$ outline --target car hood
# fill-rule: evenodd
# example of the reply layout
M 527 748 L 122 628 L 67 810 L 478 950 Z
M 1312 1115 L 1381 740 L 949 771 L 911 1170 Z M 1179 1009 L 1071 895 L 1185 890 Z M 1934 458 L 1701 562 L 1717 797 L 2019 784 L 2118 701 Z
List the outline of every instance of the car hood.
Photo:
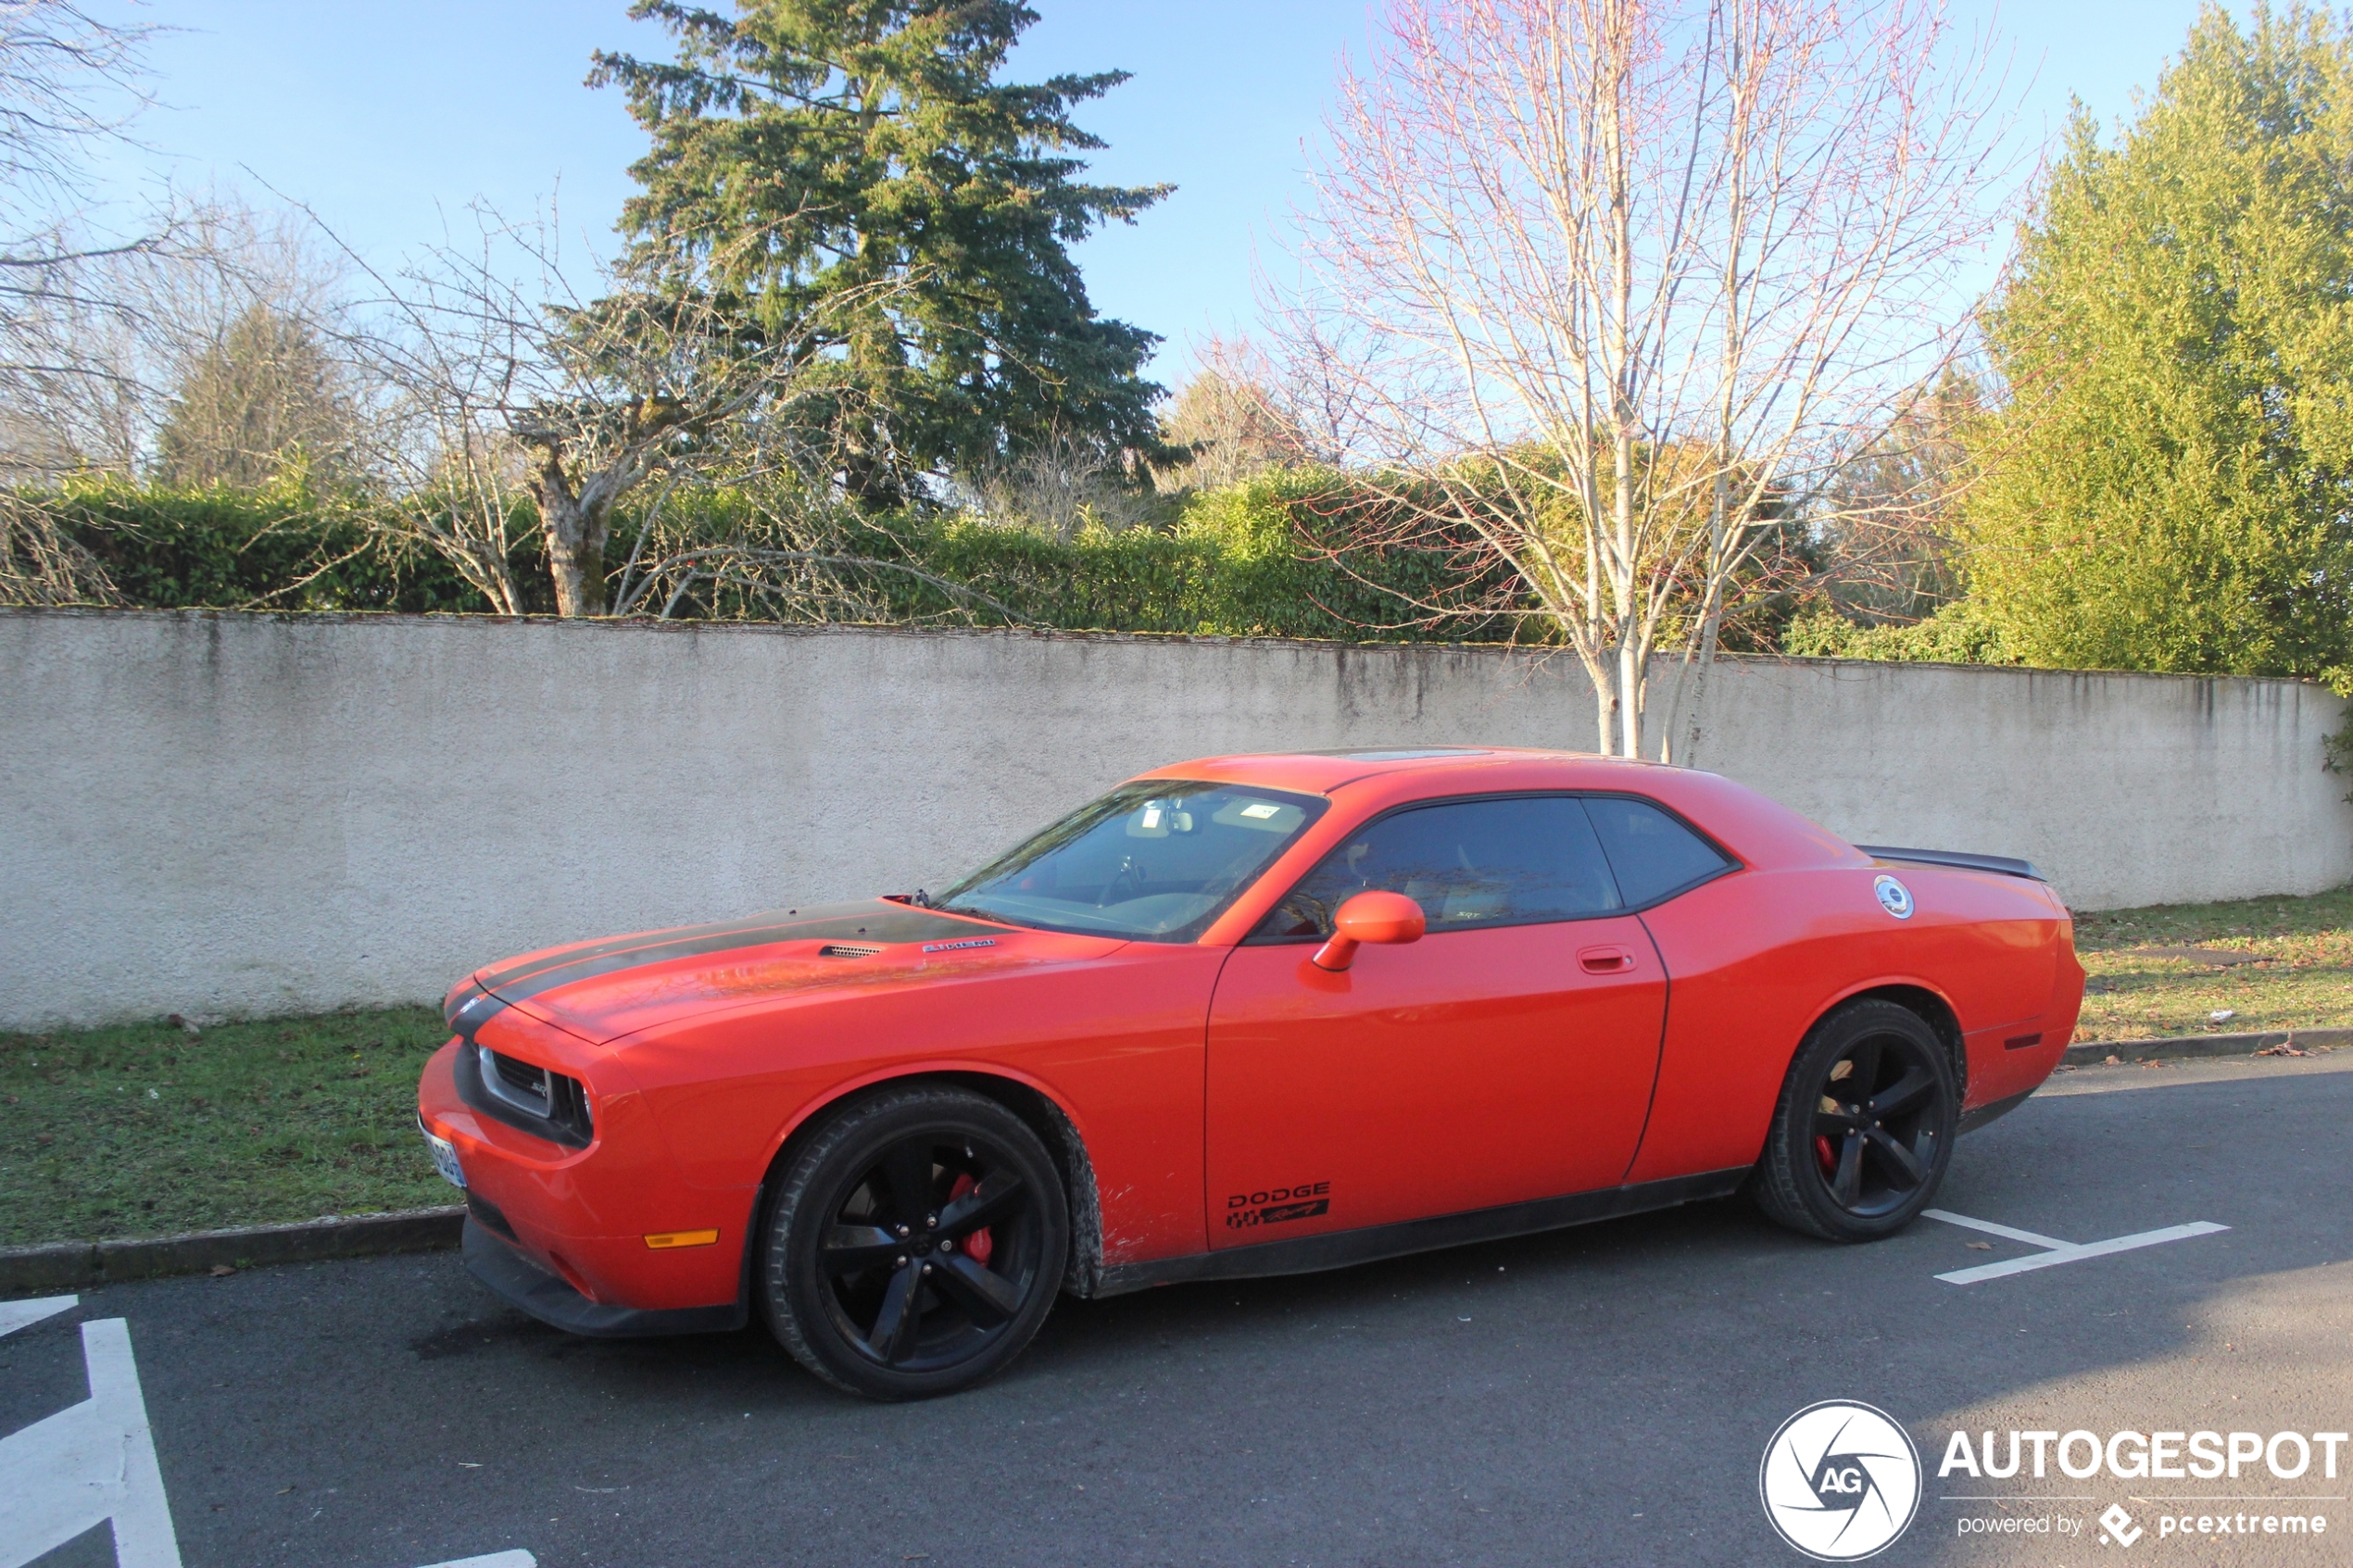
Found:
M 711 925 L 653 931 L 556 947 L 484 966 L 450 991 L 444 1012 L 454 1030 L 468 1039 L 489 1018 L 510 1007 L 600 1046 L 676 1020 L 789 993 L 912 984 L 978 968 L 1095 956 L 1125 945 L 1117 940 L 1031 931 L 878 898 L 844 903 L 799 906 Z

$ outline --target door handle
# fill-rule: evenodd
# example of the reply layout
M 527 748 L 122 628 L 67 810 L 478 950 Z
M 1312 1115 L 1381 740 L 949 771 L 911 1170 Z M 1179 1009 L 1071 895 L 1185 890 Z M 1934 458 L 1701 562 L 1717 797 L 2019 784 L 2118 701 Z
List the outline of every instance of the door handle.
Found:
M 1607 946 L 1583 948 L 1577 953 L 1580 965 L 1587 972 L 1600 974 L 1625 973 L 1636 968 L 1636 956 L 1632 950 L 1624 947 Z

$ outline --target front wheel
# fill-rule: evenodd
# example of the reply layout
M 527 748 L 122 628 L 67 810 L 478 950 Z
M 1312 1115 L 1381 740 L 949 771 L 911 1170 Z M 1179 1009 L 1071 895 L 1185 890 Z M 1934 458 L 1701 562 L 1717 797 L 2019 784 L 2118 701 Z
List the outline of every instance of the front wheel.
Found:
M 1954 1070 L 1944 1044 L 1920 1016 L 1895 1003 L 1872 997 L 1843 1006 L 1815 1026 L 1791 1065 L 1751 1186 L 1767 1216 L 1792 1230 L 1837 1242 L 1878 1240 L 1903 1228 L 1929 1204 L 1948 1165 L 1959 1111 Z
M 837 1386 L 875 1399 L 904 1399 L 958 1391 L 990 1375 L 1016 1357 L 1040 1327 L 1063 1279 L 1069 1245 L 1068 1212 L 1058 1171 L 1037 1135 L 1001 1104 L 957 1088 L 927 1086 L 891 1091 L 851 1106 L 822 1128 L 790 1162 L 766 1229 L 759 1274 L 762 1310 L 776 1338 L 808 1369 Z

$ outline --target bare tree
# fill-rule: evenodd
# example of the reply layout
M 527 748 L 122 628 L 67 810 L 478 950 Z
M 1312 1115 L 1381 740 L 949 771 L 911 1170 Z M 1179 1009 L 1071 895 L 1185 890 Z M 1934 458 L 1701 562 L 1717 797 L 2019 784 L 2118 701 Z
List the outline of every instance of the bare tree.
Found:
M 1233 483 L 1261 472 L 1302 465 L 1317 459 L 1316 445 L 1290 408 L 1292 399 L 1275 362 L 1250 340 L 1212 335 L 1195 346 L 1195 373 L 1176 393 L 1164 422 L 1167 442 L 1190 453 L 1189 460 L 1169 471 L 1169 478 L 1179 483 L 1214 487 Z
M 349 367 L 329 351 L 342 280 L 300 225 L 278 215 L 258 214 L 233 196 L 182 201 L 167 217 L 161 242 L 85 256 L 58 272 L 12 341 L 20 347 L 36 339 L 58 345 L 57 353 L 0 362 L 0 483 L 6 484 L 0 548 L 16 554 L 0 567 L 0 598 L 24 602 L 110 602 L 117 596 L 97 558 L 76 542 L 96 524 L 70 481 L 92 479 L 258 485 L 298 467 L 305 476 L 348 481 L 361 401 Z M 289 492 L 283 517 L 262 526 L 296 522 L 303 507 Z
M 510 557 L 535 527 L 542 539 L 560 614 L 598 615 L 606 611 L 606 549 L 615 505 L 651 477 L 714 466 L 735 423 L 750 430 L 775 414 L 795 346 L 785 334 L 749 334 L 695 289 L 672 290 L 628 260 L 597 271 L 603 289 L 588 299 L 571 292 L 546 224 L 507 225 L 485 214 L 474 249 L 440 248 L 392 278 L 370 270 L 383 291 L 342 341 L 384 393 L 371 463 L 386 488 L 366 509 L 405 540 L 440 552 L 502 613 L 522 613 L 527 600 Z
M 1374 72 L 1346 72 L 1302 254 L 1304 283 L 1279 315 L 1287 349 L 1340 387 L 1362 422 L 1353 456 L 1387 504 L 1356 509 L 1372 543 L 1448 539 L 1504 567 L 1537 633 L 1572 646 L 1592 681 L 1602 750 L 1687 760 L 1697 735 L 1676 734 L 1767 532 L 1811 505 L 1954 350 L 1960 325 L 1949 291 L 1994 231 L 1993 83 L 1982 46 L 1967 47 L 1926 0 L 1396 0 Z M 1674 641 L 1682 645 L 1664 721 L 1645 737 L 1652 654 Z
M 1959 504 L 1977 475 L 1964 435 L 1986 412 L 1988 398 L 1981 380 L 1960 366 L 1949 367 L 1835 477 L 1815 525 L 1815 542 L 1820 559 L 1818 581 L 1807 585 L 1844 617 L 1868 624 L 1903 623 L 1919 620 L 1960 596 L 1955 536 Z
M 102 22 L 70 0 L 0 0 L 0 327 L 10 340 L 0 354 L 6 361 L 46 358 L 70 345 L 21 336 L 23 323 L 38 321 L 60 282 L 80 261 L 155 245 L 157 235 L 146 231 L 111 240 L 93 237 L 80 189 L 85 153 L 94 143 L 117 135 L 145 103 L 141 53 L 154 29 Z
M 115 134 L 142 106 L 140 51 L 151 30 L 103 22 L 68 0 L 0 0 L 0 379 L 104 376 L 86 362 L 78 337 L 55 329 L 74 313 L 59 307 L 75 295 L 81 271 L 93 260 L 153 247 L 161 236 L 151 231 L 113 238 L 96 236 L 81 209 L 77 188 L 84 151 L 93 142 Z M 102 569 L 40 505 L 11 495 L 0 507 L 0 602 L 50 603 L 111 599 L 115 594 Z M 13 389 L 0 384 L 0 400 Z
M 86 257 L 60 275 L 37 307 L 37 335 L 62 346 L 41 361 L 0 364 L 0 472 L 11 481 L 43 483 L 76 471 L 205 480 L 233 473 L 265 478 L 282 448 L 307 445 L 314 459 L 331 459 L 349 440 L 355 387 L 326 341 L 345 309 L 346 271 L 293 215 L 259 212 L 230 194 L 182 200 L 167 217 L 167 240 Z M 176 422 L 176 458 L 163 453 L 164 431 Z
M 354 518 L 444 556 L 502 613 L 522 613 L 529 598 L 510 562 L 531 529 L 540 533 L 560 614 L 711 612 L 719 604 L 781 619 L 894 618 L 863 582 L 892 572 L 935 584 L 955 603 L 1020 619 L 997 602 L 911 566 L 840 549 L 832 526 L 842 505 L 844 444 L 875 428 L 829 345 L 839 313 L 859 311 L 903 282 L 836 294 L 796 320 L 755 322 L 711 287 L 709 270 L 642 249 L 594 269 L 593 293 L 573 289 L 544 224 L 507 225 L 485 214 L 477 246 L 444 247 L 393 278 L 373 274 L 382 291 L 343 341 L 381 395 L 371 463 L 383 483 Z M 618 508 L 627 496 L 651 494 L 618 571 L 606 559 Z
M 1018 454 L 1009 456 L 959 483 L 968 496 L 967 512 L 992 525 L 1027 529 L 1065 542 L 1090 526 L 1115 532 L 1152 521 L 1160 508 L 1154 494 L 1136 482 L 1141 468 L 1136 452 L 1107 449 L 1101 442 L 1055 427 Z
M 122 297 L 115 273 L 148 260 L 147 253 L 130 253 L 60 270 L 9 323 L 9 349 L 0 369 L 0 482 L 44 486 L 73 473 L 132 475 L 139 470 L 157 425 L 155 406 L 164 384 L 155 376 L 149 320 Z

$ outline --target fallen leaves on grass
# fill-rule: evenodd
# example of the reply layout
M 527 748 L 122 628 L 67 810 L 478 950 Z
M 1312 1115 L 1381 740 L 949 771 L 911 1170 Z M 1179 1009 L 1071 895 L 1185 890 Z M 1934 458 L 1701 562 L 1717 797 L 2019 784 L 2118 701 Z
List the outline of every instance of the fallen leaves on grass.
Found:
M 2076 946 L 2087 973 L 2082 1039 L 2124 1041 L 2212 1032 L 2222 1024 L 2250 1032 L 2353 1026 L 2353 886 L 2303 898 L 2276 897 L 2232 903 L 2087 912 L 2076 917 Z

